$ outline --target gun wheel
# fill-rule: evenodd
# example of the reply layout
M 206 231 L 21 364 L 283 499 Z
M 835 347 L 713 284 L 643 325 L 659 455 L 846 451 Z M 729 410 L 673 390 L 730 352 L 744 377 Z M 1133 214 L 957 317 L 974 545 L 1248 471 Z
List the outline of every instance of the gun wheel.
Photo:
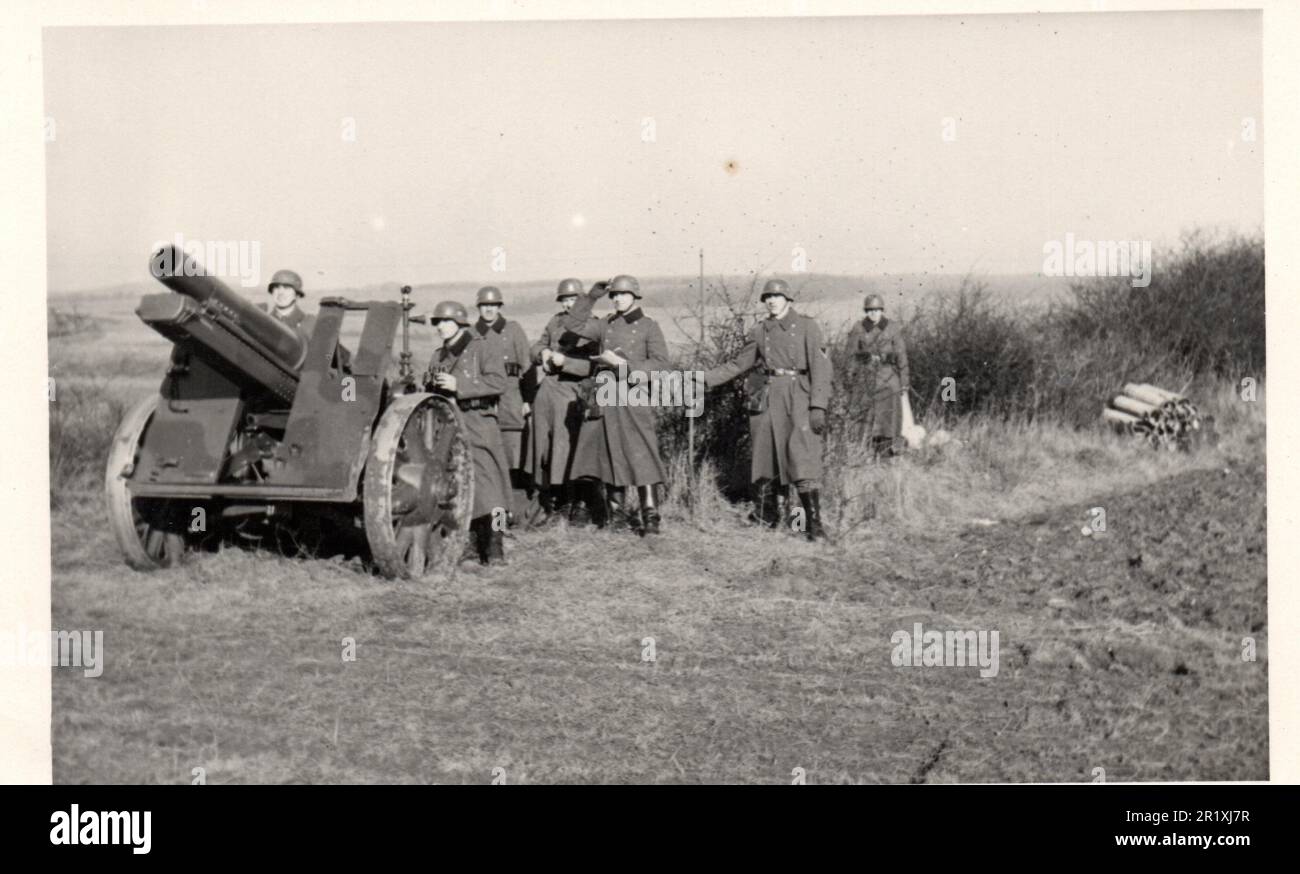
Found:
M 186 533 L 188 521 L 184 507 L 171 500 L 132 497 L 128 478 L 135 469 L 143 436 L 157 406 L 157 395 L 143 399 L 130 409 L 119 425 L 111 444 L 105 473 L 105 491 L 110 525 L 127 564 L 133 568 L 145 571 L 179 565 L 192 546 Z
M 364 524 L 375 565 L 386 577 L 412 579 L 451 572 L 467 542 L 473 498 L 473 474 L 469 448 L 459 411 L 447 400 L 430 394 L 420 393 L 398 396 L 384 412 L 374 432 L 363 481 Z

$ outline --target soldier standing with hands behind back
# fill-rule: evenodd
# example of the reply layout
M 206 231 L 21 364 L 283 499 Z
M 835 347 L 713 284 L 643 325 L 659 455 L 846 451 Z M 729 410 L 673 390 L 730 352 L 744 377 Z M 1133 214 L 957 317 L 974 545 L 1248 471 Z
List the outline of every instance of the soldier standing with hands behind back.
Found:
M 757 378 L 750 389 L 751 484 L 757 519 L 769 528 L 779 524 L 777 489 L 794 485 L 806 516 L 805 534 L 809 540 L 826 539 L 820 502 L 820 479 L 822 475 L 822 441 L 831 386 L 831 367 L 816 320 L 793 311 L 791 291 L 785 281 L 777 279 L 766 282 L 760 297 L 768 311 L 768 317 L 755 325 L 738 356 L 704 373 L 705 386 L 716 387 L 755 369 Z

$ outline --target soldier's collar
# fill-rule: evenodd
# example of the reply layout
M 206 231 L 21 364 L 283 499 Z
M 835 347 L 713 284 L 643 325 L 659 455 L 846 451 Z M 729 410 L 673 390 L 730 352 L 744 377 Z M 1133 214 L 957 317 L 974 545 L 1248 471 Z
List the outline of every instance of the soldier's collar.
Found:
M 489 323 L 481 317 L 477 321 L 475 326 L 478 333 L 482 336 L 486 336 L 489 329 L 501 334 L 504 330 L 506 319 L 503 317 L 499 317 L 494 321 Z
M 628 324 L 636 322 L 645 315 L 639 306 L 635 306 L 622 314 L 617 313 L 613 314 L 611 321 L 621 318 Z
M 786 310 L 785 314 L 778 318 L 770 315 L 767 321 L 775 323 L 785 330 L 793 326 L 796 321 L 793 317 L 796 313 L 792 304 Z
M 883 330 L 889 322 L 888 318 L 883 316 L 877 324 L 873 324 L 870 320 L 864 316 L 863 320 L 864 326 L 867 331 L 876 330 Z
M 473 338 L 472 334 L 467 330 L 463 330 L 452 340 L 445 344 L 445 348 L 452 354 L 458 356 L 462 354 Z

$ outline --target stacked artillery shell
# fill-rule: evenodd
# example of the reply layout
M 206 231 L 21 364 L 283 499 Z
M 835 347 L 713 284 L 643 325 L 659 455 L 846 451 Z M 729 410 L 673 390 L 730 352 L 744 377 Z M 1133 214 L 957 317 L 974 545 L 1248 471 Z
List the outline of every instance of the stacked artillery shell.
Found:
M 1189 448 L 1192 442 L 1199 439 L 1203 424 L 1199 411 L 1189 400 L 1181 395 L 1147 384 L 1125 384 L 1121 394 L 1116 396 L 1102 414 L 1102 420 L 1118 430 L 1138 436 L 1154 448 L 1169 451 Z

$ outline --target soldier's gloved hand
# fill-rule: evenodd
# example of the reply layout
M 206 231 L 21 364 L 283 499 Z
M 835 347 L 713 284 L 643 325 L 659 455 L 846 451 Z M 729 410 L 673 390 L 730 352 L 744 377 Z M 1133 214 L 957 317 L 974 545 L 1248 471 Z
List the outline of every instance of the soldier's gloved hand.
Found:
M 454 375 L 446 373 L 441 373 L 436 375 L 435 380 L 436 387 L 445 391 L 454 393 L 457 388 L 457 381 Z
M 589 298 L 593 300 L 598 300 L 606 296 L 609 281 L 598 281 L 591 286 L 587 293 Z
M 826 426 L 826 410 L 818 408 L 810 408 L 810 427 L 815 434 L 820 436 L 824 433 Z
M 531 413 L 531 404 L 524 402 L 521 408 L 523 417 L 528 417 Z

